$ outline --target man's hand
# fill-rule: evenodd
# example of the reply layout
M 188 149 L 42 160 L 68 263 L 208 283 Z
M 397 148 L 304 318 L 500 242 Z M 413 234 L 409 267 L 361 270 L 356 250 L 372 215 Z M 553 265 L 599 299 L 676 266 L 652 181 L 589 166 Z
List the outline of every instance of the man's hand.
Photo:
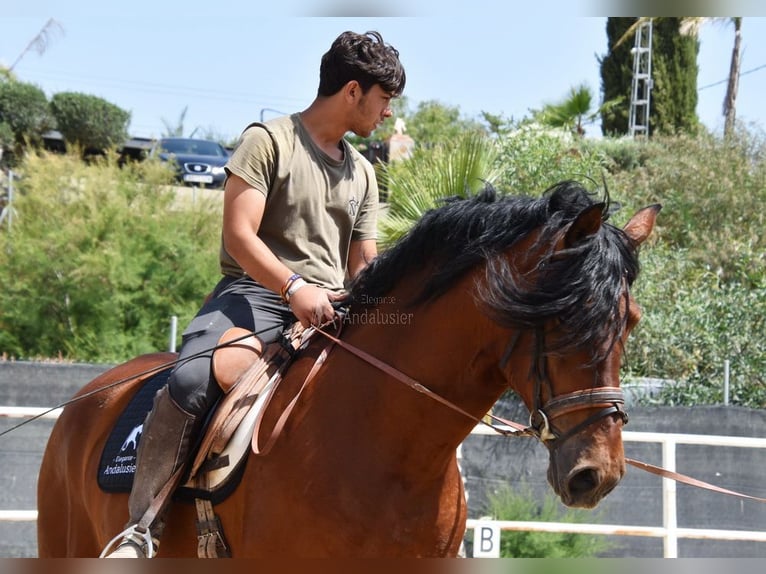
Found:
M 290 298 L 289 303 L 293 313 L 305 329 L 311 326 L 319 326 L 333 320 L 335 316 L 335 311 L 331 304 L 334 301 L 342 298 L 342 295 L 335 294 L 318 286 L 310 284 L 306 284 L 295 292 Z

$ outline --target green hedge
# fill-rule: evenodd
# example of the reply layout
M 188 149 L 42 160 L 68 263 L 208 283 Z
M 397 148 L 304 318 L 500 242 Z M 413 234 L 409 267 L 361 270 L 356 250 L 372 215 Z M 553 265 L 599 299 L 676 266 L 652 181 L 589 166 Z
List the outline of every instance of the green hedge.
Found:
M 633 290 L 644 316 L 629 340 L 623 374 L 627 380 L 644 377 L 673 380 L 658 400 L 677 405 L 721 403 L 724 360 L 731 363 L 731 403 L 758 408 L 766 407 L 766 212 L 766 149 L 762 133 L 744 131 L 729 141 L 710 136 L 654 138 L 648 142 L 625 139 L 583 140 L 528 128 L 490 142 L 470 137 L 427 150 L 383 172 L 392 197 L 391 212 L 395 219 L 381 224 L 390 240 L 399 234 L 442 194 L 460 194 L 466 182 L 485 177 L 505 192 L 537 194 L 561 179 L 578 178 L 597 192 L 606 183 L 613 201 L 622 204 L 611 220 L 622 226 L 639 207 L 658 202 L 664 204 L 654 234 L 641 250 L 642 271 Z M 152 161 L 121 171 L 110 158 L 89 166 L 74 157 L 43 155 L 29 157 L 20 170 L 13 231 L 0 230 L 0 353 L 22 358 L 59 356 L 83 361 L 117 361 L 166 346 L 168 317 L 178 314 L 180 324 L 187 322 L 215 281 L 221 218 L 216 207 L 177 209 L 166 186 L 170 173 Z
M 220 205 L 199 200 L 193 204 L 179 204 L 169 180 L 171 174 L 160 164 L 149 162 L 119 169 L 114 156 L 89 165 L 72 156 L 44 154 L 29 156 L 23 165 L 14 205 L 16 212 L 12 229 L 0 232 L 0 355 L 22 358 L 57 357 L 86 362 L 119 362 L 143 353 L 167 349 L 170 317 L 178 316 L 180 326 L 189 321 L 218 277 L 217 256 L 220 234 Z

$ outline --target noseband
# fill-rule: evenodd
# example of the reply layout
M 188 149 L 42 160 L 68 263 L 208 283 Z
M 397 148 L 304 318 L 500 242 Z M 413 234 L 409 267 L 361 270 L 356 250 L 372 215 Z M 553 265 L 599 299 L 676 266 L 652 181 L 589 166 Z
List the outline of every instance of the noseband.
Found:
M 598 387 L 596 388 L 576 391 L 555 397 L 543 405 L 534 407 L 530 415 L 529 426 L 541 441 L 554 448 L 585 428 L 605 417 L 615 414 L 619 415 L 625 425 L 628 421 L 628 416 L 624 409 L 624 397 L 622 391 L 619 387 Z M 599 411 L 591 415 L 581 422 L 562 433 L 555 430 L 552 421 L 563 415 L 580 410 L 597 408 L 601 407 Z
M 555 396 L 552 384 L 548 375 L 548 359 L 542 350 L 545 346 L 545 335 L 538 330 L 535 337 L 538 351 L 532 374 L 535 380 L 535 388 L 532 407 L 529 416 L 529 424 L 525 433 L 535 436 L 546 446 L 552 450 L 585 428 L 605 417 L 615 414 L 619 415 L 624 425 L 628 423 L 628 413 L 624 411 L 625 399 L 619 387 L 596 387 Z M 573 427 L 562 433 L 556 430 L 552 423 L 556 419 L 562 416 L 579 410 L 599 408 L 601 409 Z M 523 331 L 517 331 L 506 349 L 500 362 L 500 368 L 504 369 L 510 360 Z M 549 400 L 544 403 L 543 386 L 545 386 Z
M 608 386 L 591 388 L 555 396 L 552 385 L 547 373 L 547 357 L 543 351 L 537 353 L 537 358 L 534 369 L 535 389 L 529 423 L 529 429 L 540 441 L 553 450 L 565 441 L 590 425 L 608 416 L 617 414 L 626 425 L 629 417 L 624 409 L 624 396 L 621 388 Z M 581 422 L 563 432 L 557 431 L 552 423 L 557 418 L 576 411 L 601 408 Z M 518 331 L 504 355 L 502 364 L 506 364 L 521 334 Z M 544 349 L 544 335 L 538 330 L 536 339 L 539 350 Z M 547 387 L 547 397 L 551 397 L 547 402 L 543 402 L 543 386 Z

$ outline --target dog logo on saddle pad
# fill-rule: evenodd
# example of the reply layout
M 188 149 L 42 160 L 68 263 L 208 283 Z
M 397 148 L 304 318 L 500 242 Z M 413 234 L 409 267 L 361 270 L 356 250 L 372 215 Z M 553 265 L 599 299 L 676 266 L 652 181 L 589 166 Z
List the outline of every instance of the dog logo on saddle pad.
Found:
M 143 428 L 143 424 L 140 424 L 133 428 L 133 429 L 123 443 L 120 449 L 120 452 L 124 452 L 132 445 L 133 451 L 137 450 L 137 442 L 142 432 Z
M 135 474 L 137 450 L 140 443 L 144 421 L 152 407 L 155 395 L 161 387 L 165 385 L 170 371 L 167 369 L 144 381 L 116 422 L 104 446 L 98 468 L 98 483 L 100 488 L 107 492 L 129 492 Z

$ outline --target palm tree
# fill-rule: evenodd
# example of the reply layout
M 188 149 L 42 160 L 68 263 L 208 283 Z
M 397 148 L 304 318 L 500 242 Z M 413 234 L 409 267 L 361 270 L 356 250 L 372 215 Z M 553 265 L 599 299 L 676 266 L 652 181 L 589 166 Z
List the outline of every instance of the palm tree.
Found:
M 445 198 L 460 197 L 475 193 L 487 183 L 491 183 L 497 179 L 498 173 L 495 163 L 497 152 L 494 140 L 479 132 L 467 130 L 454 138 L 429 147 L 417 146 L 412 157 L 403 161 L 379 164 L 381 183 L 388 188 L 388 202 L 386 211 L 379 224 L 381 247 L 388 248 L 407 232 L 427 211 L 439 205 Z
M 183 137 L 185 129 L 184 124 L 188 109 L 188 104 L 181 112 L 178 119 L 174 125 L 163 117 L 162 121 L 165 126 L 165 130 L 162 137 Z
M 544 105 L 541 111 L 535 114 L 535 119 L 544 125 L 569 129 L 580 136 L 584 136 L 585 130 L 583 126 L 584 122 L 592 121 L 593 115 L 591 111 L 592 95 L 590 88 L 583 84 L 576 87 L 572 87 L 567 98 L 558 103 Z
M 12 72 L 21 59 L 31 50 L 37 51 L 39 55 L 43 55 L 48 48 L 52 40 L 56 35 L 65 33 L 60 23 L 51 17 L 34 38 L 29 42 L 25 48 L 7 70 Z
M 724 131 L 724 136 L 728 137 L 733 133 L 736 116 L 736 99 L 740 74 L 741 34 L 742 17 L 681 17 L 680 34 L 698 37 L 701 27 L 708 22 L 722 22 L 734 24 L 735 37 L 728 80 L 727 89 L 723 104 L 723 114 L 725 118 Z M 615 44 L 615 48 L 632 36 L 641 24 L 659 18 L 640 17 Z
M 614 101 L 606 102 L 596 110 L 592 110 L 593 95 L 590 88 L 585 83 L 570 89 L 569 96 L 559 103 L 545 104 L 542 109 L 533 112 L 533 118 L 540 123 L 547 126 L 567 129 L 581 137 L 585 135 L 584 125 L 594 122 L 600 114 L 620 102 Z
M 736 116 L 736 99 L 741 66 L 740 62 L 741 46 L 741 33 L 742 17 L 684 17 L 682 21 L 680 33 L 698 37 L 700 28 L 707 22 L 721 22 L 733 24 L 735 35 L 734 44 L 732 53 L 726 94 L 724 99 L 722 112 L 725 118 L 724 135 L 729 136 L 733 133 Z

